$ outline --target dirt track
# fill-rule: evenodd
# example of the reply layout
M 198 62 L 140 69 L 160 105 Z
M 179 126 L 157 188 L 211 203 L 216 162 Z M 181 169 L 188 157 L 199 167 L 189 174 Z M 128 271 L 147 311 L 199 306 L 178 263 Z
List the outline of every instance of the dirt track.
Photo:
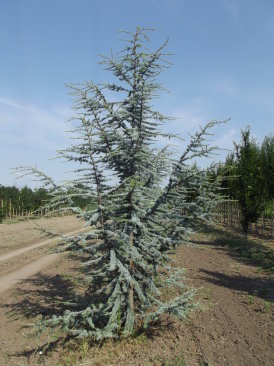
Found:
M 26 246 L 20 249 L 13 250 L 5 254 L 1 255 L 0 256 L 0 262 L 2 262 L 21 255 L 31 250 L 44 246 L 51 244 L 54 242 L 54 239 L 50 239 L 46 240 L 40 241 L 39 242 L 32 244 Z M 66 232 L 64 233 L 68 236 L 76 234 L 82 231 L 82 229 L 81 229 L 70 232 Z
M 10 233 L 12 226 L 15 233 L 13 236 L 13 241 L 16 234 L 24 238 L 26 233 L 35 238 L 40 233 L 34 231 L 34 222 L 23 222 L 13 225 L 1 224 L 1 233 L 2 235 L 0 241 L 1 246 L 5 248 L 4 254 L 0 255 L 0 293 L 6 290 L 17 283 L 35 274 L 56 260 L 58 254 L 47 254 L 50 245 L 57 242 L 56 239 L 50 239 L 44 240 L 38 237 L 29 241 L 21 242 L 9 246 L 10 242 Z M 56 218 L 49 220 L 41 220 L 40 225 L 47 229 L 60 231 L 62 228 L 62 232 L 68 236 L 79 233 L 83 230 L 80 226 L 81 223 L 70 217 L 71 218 Z M 78 226 L 78 230 L 70 230 Z
M 54 262 L 57 258 L 58 254 L 54 253 L 56 254 L 50 254 L 42 257 L 34 261 L 27 265 L 23 266 L 18 269 L 11 272 L 3 276 L 0 276 L 0 293 L 6 290 L 20 282 L 34 275 L 50 264 Z

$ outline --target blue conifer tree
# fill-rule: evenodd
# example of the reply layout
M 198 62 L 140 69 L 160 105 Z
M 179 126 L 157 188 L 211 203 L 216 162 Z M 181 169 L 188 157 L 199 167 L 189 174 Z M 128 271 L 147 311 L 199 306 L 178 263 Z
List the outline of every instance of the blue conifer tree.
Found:
M 73 204 L 72 195 L 67 194 L 68 190 L 54 184 L 42 173 L 29 169 L 52 186 L 52 200 L 48 207 L 58 207 L 66 205 L 84 219 L 91 231 L 66 240 L 66 248 L 86 253 L 85 266 L 92 300 L 81 310 L 69 310 L 63 315 L 47 320 L 46 324 L 61 325 L 70 334 L 80 337 L 93 337 L 98 340 L 132 334 L 136 322 L 141 320 L 145 326 L 162 314 L 167 313 L 182 317 L 194 306 L 192 299 L 194 291 L 185 289 L 181 281 L 181 271 L 173 268 L 167 255 L 169 250 L 188 238 L 194 223 L 201 221 L 210 221 L 213 208 L 219 199 L 215 183 L 208 181 L 208 174 L 201 172 L 196 165 L 187 163 L 198 157 L 211 155 L 215 149 L 207 145 L 206 140 L 209 131 L 217 122 L 211 122 L 192 136 L 187 148 L 177 161 L 172 157 L 168 148 L 158 149 L 156 143 L 158 139 L 168 135 L 159 129 L 168 118 L 152 108 L 152 101 L 163 88 L 157 81 L 158 76 L 168 65 L 165 52 L 166 42 L 152 53 L 147 49 L 148 35 L 151 30 L 138 27 L 135 33 L 125 32 L 128 38 L 124 49 L 118 54 L 103 58 L 102 63 L 115 77 L 117 82 L 98 85 L 92 82 L 71 86 L 75 101 L 74 108 L 78 124 L 73 131 L 76 143 L 69 148 L 58 152 L 60 157 L 80 164 L 78 178 L 70 184 L 70 191 L 86 200 L 97 201 L 96 208 L 84 211 Z M 161 301 L 161 287 L 173 284 L 181 289 L 180 295 L 168 302 Z M 164 269 L 163 278 L 159 285 L 159 267 Z M 194 193 L 195 199 L 188 199 Z M 114 96 L 109 102 L 109 95 Z

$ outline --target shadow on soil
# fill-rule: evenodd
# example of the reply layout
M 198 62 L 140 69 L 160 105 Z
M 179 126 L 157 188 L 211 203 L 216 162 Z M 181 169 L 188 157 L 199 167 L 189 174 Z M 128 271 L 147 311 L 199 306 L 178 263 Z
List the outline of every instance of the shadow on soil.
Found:
M 35 277 L 22 281 L 13 294 L 17 297 L 7 304 L 0 304 L 0 308 L 5 309 L 7 315 L 11 321 L 24 317 L 34 321 L 36 317 L 49 318 L 53 315 L 63 315 L 66 310 L 76 311 L 86 308 L 92 299 L 90 293 L 85 293 L 79 294 L 78 287 L 73 278 L 69 279 L 59 275 L 55 275 L 51 276 L 47 275 L 37 274 Z M 34 358 L 37 362 L 41 362 L 59 348 L 69 351 L 79 343 L 70 336 L 66 336 L 57 330 L 55 334 L 54 331 L 47 340 L 42 340 L 39 347 L 24 349 L 10 356 L 22 356 L 28 359 L 28 362 Z M 174 319 L 167 316 L 154 322 L 147 331 L 141 325 L 136 331 L 132 339 L 139 339 L 143 334 L 150 339 L 159 336 L 162 330 L 173 330 L 175 326 Z M 103 343 L 94 342 L 96 347 L 101 346 Z M 37 328 L 37 334 L 39 338 L 42 332 Z M 46 336 L 51 333 L 47 330 Z
M 75 292 L 72 280 L 64 278 L 61 275 L 47 276 L 39 274 L 32 278 L 22 281 L 23 289 L 18 287 L 15 291 L 16 297 L 20 298 L 20 301 L 3 306 L 8 309 L 8 313 L 13 317 L 17 314 L 21 314 L 28 318 L 32 318 L 39 315 L 45 316 L 59 315 L 63 314 L 66 309 L 73 310 L 79 310 L 79 304 L 77 309 L 73 305 L 74 301 L 80 304 L 87 303 L 89 297 L 84 295 L 81 297 Z M 30 284 L 31 288 L 27 289 Z M 65 301 L 66 305 L 63 305 Z
M 54 341 L 44 343 L 44 344 L 39 347 L 37 347 L 20 351 L 15 354 L 9 356 L 23 357 L 22 356 L 26 358 L 28 360 L 28 364 L 30 364 L 31 360 L 36 359 L 37 365 L 44 365 L 44 361 L 46 357 L 50 355 L 56 350 L 60 347 L 64 348 L 69 339 L 69 338 L 62 337 L 64 338 L 60 338 Z
M 58 275 L 51 276 L 39 274 L 34 277 L 21 282 L 14 292 L 16 298 L 7 304 L 0 304 L 0 308 L 5 309 L 10 321 L 15 320 L 23 316 L 28 319 L 34 319 L 38 316 L 45 319 L 54 315 L 63 315 L 66 310 L 76 311 L 87 307 L 88 302 L 91 298 L 90 294 L 84 293 L 79 295 L 75 290 L 76 285 L 72 279 L 68 279 Z M 50 335 L 46 342 L 41 341 L 41 346 L 31 349 L 23 350 L 11 356 L 23 356 L 29 359 L 32 357 L 38 357 L 37 362 L 41 360 L 46 356 L 50 354 L 59 347 L 66 345 L 70 337 L 65 337 L 58 330 Z M 41 334 L 41 330 L 37 330 L 38 338 Z M 39 354 L 43 354 L 40 358 Z M 20 300 L 16 301 L 17 297 Z M 36 331 L 33 328 L 33 333 Z
M 274 281 L 270 278 L 252 278 L 244 276 L 239 275 L 233 276 L 214 271 L 202 270 L 199 271 L 205 275 L 201 277 L 203 280 L 220 286 L 239 291 L 246 292 L 250 295 L 259 297 L 272 302 L 274 301 L 274 293 L 273 289 Z
M 200 246 L 207 245 L 214 246 L 219 249 L 223 249 L 227 248 L 234 259 L 244 262 L 246 264 L 255 265 L 260 268 L 272 273 L 274 272 L 274 252 L 270 246 L 273 241 L 269 241 L 265 240 L 262 244 L 258 240 L 249 238 L 246 240 L 242 233 L 235 231 L 230 230 L 226 228 L 218 227 L 206 227 L 202 229 L 202 234 L 210 235 L 211 240 L 207 241 L 195 240 L 195 238 L 192 242 Z

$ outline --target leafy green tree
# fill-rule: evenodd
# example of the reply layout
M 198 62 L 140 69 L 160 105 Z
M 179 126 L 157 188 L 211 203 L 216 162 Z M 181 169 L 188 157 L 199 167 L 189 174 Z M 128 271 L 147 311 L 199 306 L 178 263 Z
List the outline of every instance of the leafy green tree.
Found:
M 259 218 L 264 206 L 263 176 L 260 161 L 260 148 L 256 142 L 255 139 L 250 136 L 250 129 L 248 126 L 246 129 L 241 131 L 242 137 L 240 144 L 234 143 L 234 151 L 228 158 L 226 164 L 231 167 L 230 171 L 233 178 L 229 182 L 230 191 L 233 198 L 238 200 L 241 212 L 242 218 L 241 222 L 243 231 L 247 236 L 249 224 L 254 222 Z
M 33 209 L 34 207 L 34 194 L 31 188 L 30 188 L 26 186 L 20 190 L 19 198 L 20 196 L 20 204 L 21 208 L 28 211 Z
M 40 207 L 45 205 L 48 202 L 49 198 L 49 191 L 43 188 L 38 188 L 40 189 L 35 189 L 33 192 L 33 196 L 32 203 L 33 201 L 32 211 L 39 209 Z
M 266 201 L 273 200 L 274 198 L 274 136 L 273 134 L 269 134 L 269 135 L 265 137 L 261 146 L 261 166 L 263 178 L 264 190 L 265 199 Z
M 0 223 L 2 223 L 5 217 L 4 207 L 3 209 L 0 205 Z
M 19 199 L 20 191 L 17 187 L 13 186 L 4 186 L 0 185 L 0 198 L 4 200 L 4 201 L 8 201 L 11 200 L 12 204 L 16 204 L 17 203 Z
M 2 207 L 2 202 L 3 204 L 2 215 L 6 216 L 6 213 L 9 213 L 10 206 L 11 206 L 17 209 L 19 200 L 20 194 L 20 192 L 18 188 L 14 186 L 10 187 L 11 186 L 4 186 L 0 185 L 0 191 L 1 209 Z
M 47 207 L 59 209 L 66 205 L 86 221 L 89 232 L 67 239 L 65 248 L 86 253 L 84 264 L 90 284 L 86 292 L 91 295 L 88 303 L 81 308 L 79 303 L 76 309 L 68 309 L 64 315 L 49 319 L 44 323 L 61 327 L 74 336 L 101 339 L 132 334 L 135 324 L 141 321 L 146 326 L 165 312 L 182 318 L 193 306 L 192 298 L 195 291 L 185 289 L 182 283 L 181 270 L 172 268 L 167 252 L 187 238 L 195 221 L 209 221 L 213 206 L 217 204 L 219 197 L 215 192 L 215 185 L 194 165 L 188 163 L 197 157 L 211 156 L 213 149 L 206 142 L 209 129 L 219 122 L 211 122 L 194 134 L 178 160 L 174 159 L 167 147 L 160 149 L 155 146 L 158 140 L 171 135 L 162 132 L 160 127 L 168 118 L 152 108 L 152 100 L 163 89 L 156 78 L 168 64 L 165 59 L 165 43 L 152 53 L 146 46 L 149 30 L 138 27 L 134 34 L 126 32 L 128 36 L 125 48 L 118 54 L 103 58 L 102 62 L 118 81 L 97 85 L 92 82 L 71 86 L 76 101 L 74 107 L 78 124 L 73 131 L 76 144 L 65 150 L 59 151 L 59 155 L 67 160 L 80 164 L 77 179 L 64 186 L 57 185 L 43 173 L 32 168 L 20 168 L 23 174 L 32 173 L 41 178 L 45 185 L 51 188 L 51 200 Z M 167 302 L 161 299 L 161 287 L 171 285 L 178 287 L 178 296 Z M 92 203 L 96 200 L 96 206 L 84 211 L 74 205 L 76 195 Z M 195 201 L 188 200 L 190 192 L 195 192 Z
M 46 203 L 49 198 L 49 192 L 45 189 L 41 188 L 33 190 L 26 186 L 20 189 L 14 186 L 4 186 L 0 185 L 0 204 L 3 200 L 3 212 L 9 212 L 10 205 L 14 210 L 22 209 L 30 211 L 34 211 Z

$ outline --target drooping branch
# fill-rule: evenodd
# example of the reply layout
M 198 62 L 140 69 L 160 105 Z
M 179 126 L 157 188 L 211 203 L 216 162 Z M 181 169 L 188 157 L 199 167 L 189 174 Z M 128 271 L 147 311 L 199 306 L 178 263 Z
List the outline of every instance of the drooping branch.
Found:
M 165 203 L 168 196 L 173 189 L 180 186 L 184 182 L 185 176 L 181 174 L 182 168 L 186 160 L 190 160 L 196 157 L 208 157 L 209 154 L 217 149 L 216 147 L 208 147 L 208 145 L 204 145 L 201 143 L 205 140 L 204 136 L 208 135 L 208 130 L 216 125 L 228 122 L 227 121 L 215 121 L 207 123 L 203 128 L 193 136 L 192 137 L 190 142 L 178 161 L 174 166 L 172 173 L 170 176 L 168 183 L 161 194 L 157 199 L 152 207 L 148 209 L 145 217 L 153 216 L 160 206 Z

